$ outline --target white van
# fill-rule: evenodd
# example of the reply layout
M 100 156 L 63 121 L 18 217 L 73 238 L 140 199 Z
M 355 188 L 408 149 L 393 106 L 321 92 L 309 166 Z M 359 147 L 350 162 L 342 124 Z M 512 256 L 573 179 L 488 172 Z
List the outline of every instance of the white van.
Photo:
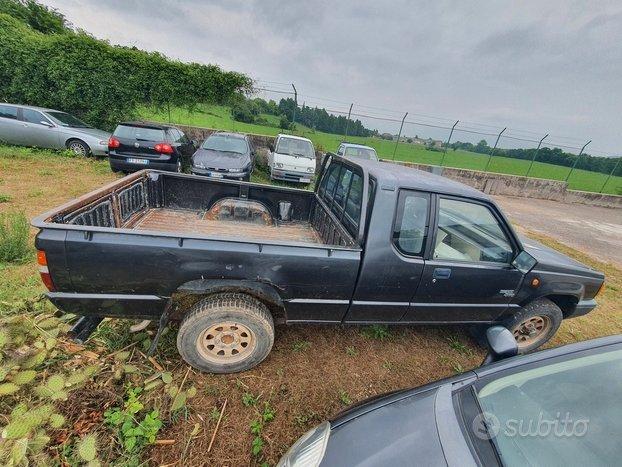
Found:
M 276 138 L 274 146 L 270 148 L 269 163 L 271 179 L 275 179 L 308 184 L 311 180 L 315 173 L 316 165 L 316 159 L 314 146 L 310 140 L 306 138 L 291 135 L 279 134 Z

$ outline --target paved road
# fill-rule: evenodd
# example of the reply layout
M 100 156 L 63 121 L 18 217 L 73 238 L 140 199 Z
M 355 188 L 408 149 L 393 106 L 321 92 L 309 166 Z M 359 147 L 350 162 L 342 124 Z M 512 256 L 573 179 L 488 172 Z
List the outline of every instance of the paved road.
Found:
M 617 209 L 591 206 L 579 204 L 569 204 L 546 200 L 500 196 L 494 197 L 514 224 L 525 229 L 551 236 L 558 241 L 583 252 L 603 262 L 608 262 L 622 268 L 622 209 Z

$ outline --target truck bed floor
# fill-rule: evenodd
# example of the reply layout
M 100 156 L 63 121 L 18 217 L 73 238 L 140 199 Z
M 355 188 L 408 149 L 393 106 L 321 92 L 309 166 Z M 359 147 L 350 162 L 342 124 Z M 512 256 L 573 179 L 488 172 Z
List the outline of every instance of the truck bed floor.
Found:
M 131 227 L 137 230 L 146 230 L 178 233 L 195 233 L 217 237 L 224 239 L 231 238 L 237 238 L 249 240 L 279 240 L 318 244 L 323 243 L 320 237 L 310 224 L 302 222 L 284 223 L 274 226 L 269 226 L 245 222 L 204 220 L 205 211 L 199 211 L 163 208 L 156 209 L 150 209 L 134 222 Z

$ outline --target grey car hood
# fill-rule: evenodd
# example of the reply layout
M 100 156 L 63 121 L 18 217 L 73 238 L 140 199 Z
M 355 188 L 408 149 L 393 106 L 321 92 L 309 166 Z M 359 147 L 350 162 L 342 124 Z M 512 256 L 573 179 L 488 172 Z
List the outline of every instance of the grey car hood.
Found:
M 94 128 L 84 128 L 66 127 L 60 126 L 61 130 L 66 133 L 69 133 L 73 135 L 84 135 L 93 137 L 98 139 L 107 141 L 111 135 L 110 133 Z
M 321 466 L 350 466 L 363 465 L 367 466 L 416 465 L 447 465 L 435 423 L 435 406 L 436 390 L 429 390 L 405 397 L 338 424 L 332 430 Z
M 524 249 L 538 261 L 537 269 L 547 271 L 569 273 L 574 273 L 591 276 L 597 278 L 604 278 L 603 274 L 553 249 L 546 246 L 541 243 L 527 237 L 521 236 L 520 238 L 523 245 Z
M 243 154 L 199 148 L 194 154 L 192 158 L 192 162 L 194 166 L 200 164 L 207 168 L 230 169 L 234 168 L 241 169 L 247 167 L 251 162 L 249 154 Z

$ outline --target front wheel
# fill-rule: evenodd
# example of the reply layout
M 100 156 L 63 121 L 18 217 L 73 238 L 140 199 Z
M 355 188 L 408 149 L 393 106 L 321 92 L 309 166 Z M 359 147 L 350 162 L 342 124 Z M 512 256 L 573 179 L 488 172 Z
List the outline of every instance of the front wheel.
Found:
M 560 327 L 563 317 L 562 311 L 555 303 L 550 300 L 545 298 L 541 298 L 530 303 L 502 323 L 502 324 L 512 332 L 517 342 L 519 353 L 524 354 L 536 349 L 550 340 Z
M 254 298 L 247 295 L 235 293 L 222 293 L 207 297 L 192 307 L 183 320 L 177 336 L 177 345 L 179 353 L 186 362 L 198 370 L 214 373 L 233 373 L 251 369 L 265 359 L 271 350 L 274 340 L 274 326 L 272 317 L 266 306 Z
M 75 139 L 68 141 L 67 146 L 68 149 L 78 156 L 86 156 L 90 155 L 90 149 L 87 144 L 80 140 Z

